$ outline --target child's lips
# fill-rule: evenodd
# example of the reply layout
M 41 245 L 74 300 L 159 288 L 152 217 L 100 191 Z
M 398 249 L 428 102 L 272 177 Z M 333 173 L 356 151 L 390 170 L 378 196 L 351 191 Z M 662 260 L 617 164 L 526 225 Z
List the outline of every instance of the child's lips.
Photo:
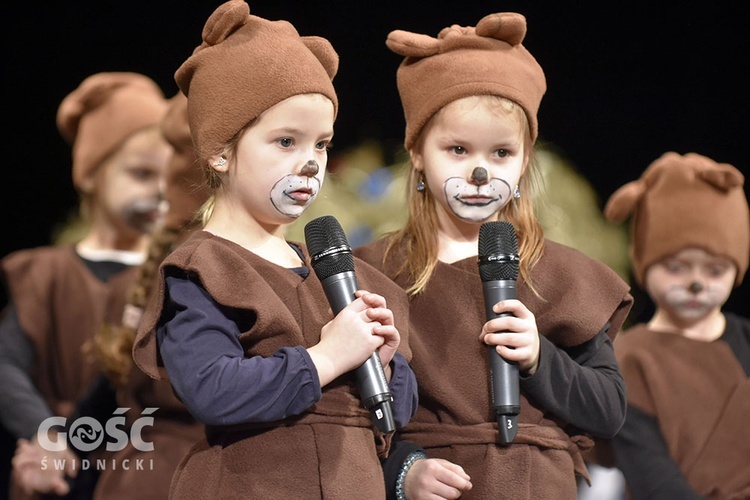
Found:
M 296 201 L 308 201 L 313 197 L 313 193 L 312 189 L 306 188 L 301 188 L 287 193 L 287 197 L 288 196 Z
M 145 220 L 152 221 L 150 222 L 156 221 L 160 219 L 165 212 L 158 207 L 153 208 L 137 207 L 133 212 L 135 216 Z
M 685 302 L 685 306 L 689 307 L 690 308 L 698 308 L 703 307 L 703 303 L 701 301 L 695 300 L 690 300 Z
M 473 196 L 463 196 L 459 198 L 459 201 L 467 205 L 473 205 L 484 206 L 488 205 L 497 199 L 489 196 L 479 195 L 475 195 Z

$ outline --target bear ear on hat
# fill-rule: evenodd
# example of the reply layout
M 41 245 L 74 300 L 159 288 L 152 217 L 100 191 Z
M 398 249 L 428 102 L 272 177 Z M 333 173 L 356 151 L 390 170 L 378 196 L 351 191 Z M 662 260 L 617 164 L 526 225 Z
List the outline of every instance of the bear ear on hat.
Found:
M 439 53 L 440 41 L 436 38 L 423 34 L 414 33 L 402 30 L 394 30 L 387 36 L 386 45 L 395 53 L 405 57 L 427 57 Z
M 645 184 L 640 180 L 636 180 L 628 183 L 616 190 L 611 196 L 607 202 L 604 209 L 604 215 L 606 219 L 615 222 L 622 222 L 632 215 L 638 203 L 645 191 Z
M 744 182 L 744 176 L 735 168 L 726 164 L 718 164 L 714 168 L 705 170 L 698 172 L 698 176 L 705 181 L 722 190 L 727 191 L 730 189 L 743 186 Z
M 478 36 L 489 37 L 504 41 L 512 45 L 517 45 L 521 43 L 525 37 L 527 28 L 526 20 L 524 16 L 518 13 L 505 12 L 492 14 L 486 16 L 480 20 L 476 27 L 476 33 Z
M 243 0 L 230 0 L 217 8 L 211 15 L 204 26 L 202 34 L 202 38 L 205 44 L 210 45 L 215 45 L 225 40 L 228 36 L 246 23 L 250 14 L 250 10 L 248 4 Z
M 85 107 L 82 101 L 77 99 L 65 98 L 62 102 L 58 109 L 56 118 L 58 130 L 66 141 L 71 144 L 74 142 L 77 135 L 81 119 L 85 111 Z
M 316 36 L 304 36 L 300 38 L 307 47 L 316 57 L 320 61 L 332 81 L 338 71 L 339 59 L 332 45 L 327 39 Z

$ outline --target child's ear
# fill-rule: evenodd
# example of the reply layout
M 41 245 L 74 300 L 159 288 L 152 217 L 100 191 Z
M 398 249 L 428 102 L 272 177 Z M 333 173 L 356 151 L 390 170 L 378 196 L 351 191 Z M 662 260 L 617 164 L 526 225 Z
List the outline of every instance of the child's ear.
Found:
M 208 158 L 208 164 L 210 168 L 218 172 L 223 173 L 228 172 L 228 161 L 224 155 L 213 155 Z
M 80 182 L 78 187 L 79 191 L 87 195 L 92 194 L 95 190 L 96 181 L 95 180 L 95 173 L 90 173 L 84 177 Z
M 423 156 L 415 149 L 409 149 L 408 152 L 409 153 L 411 162 L 414 167 L 415 168 L 420 171 L 424 171 Z

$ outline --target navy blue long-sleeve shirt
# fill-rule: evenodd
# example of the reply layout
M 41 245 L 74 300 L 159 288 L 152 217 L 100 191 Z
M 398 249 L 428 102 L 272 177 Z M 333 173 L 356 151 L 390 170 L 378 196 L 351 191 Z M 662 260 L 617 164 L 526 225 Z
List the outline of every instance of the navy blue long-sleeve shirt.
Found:
M 246 359 L 238 337 L 241 332 L 231 313 L 213 300 L 205 289 L 187 278 L 166 277 L 167 298 L 165 302 L 166 316 L 174 318 L 156 329 L 161 357 L 177 394 L 195 418 L 208 425 L 228 425 L 251 422 L 273 422 L 303 412 L 322 398 L 322 391 L 315 366 L 304 346 L 292 346 L 279 349 L 270 357 L 255 356 Z M 416 379 L 404 356 L 397 352 L 391 364 L 392 376 L 389 386 L 394 396 L 393 412 L 397 427 L 402 427 L 408 422 L 417 406 Z

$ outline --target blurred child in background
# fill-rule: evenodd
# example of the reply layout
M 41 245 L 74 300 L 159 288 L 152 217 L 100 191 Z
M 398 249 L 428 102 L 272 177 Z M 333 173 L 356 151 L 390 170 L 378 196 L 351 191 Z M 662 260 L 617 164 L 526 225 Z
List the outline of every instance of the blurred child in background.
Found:
M 175 244 L 197 226 L 196 211 L 208 196 L 203 170 L 194 155 L 187 118 L 186 97 L 180 92 L 170 102 L 169 109 L 161 124 L 162 133 L 174 149 L 166 174 L 165 200 L 168 208 L 163 221 L 151 235 L 147 260 L 139 266 L 137 279 L 130 288 L 121 323 L 107 324 L 85 347 L 86 352 L 101 366 L 103 372 L 93 383 L 87 394 L 79 403 L 71 420 L 81 417 L 95 417 L 104 427 L 106 420 L 116 414 L 118 408 L 128 408 L 124 429 L 131 429 L 143 415 L 153 416 L 152 424 L 139 429 L 139 437 L 152 448 L 144 451 L 130 443 L 122 450 L 104 454 L 102 446 L 93 453 L 77 452 L 79 460 L 86 458 L 91 462 L 104 458 L 109 465 L 99 475 L 92 499 L 123 499 L 158 500 L 167 498 L 173 473 L 181 459 L 203 435 L 203 426 L 194 419 L 176 397 L 167 382 L 151 379 L 133 364 L 132 350 L 138 324 L 156 278 L 159 265 Z M 25 487 L 44 493 L 54 490 L 65 481 L 63 470 L 52 467 L 40 471 L 38 464 L 47 452 L 37 445 L 19 447 L 15 459 L 17 475 L 25 480 Z M 19 472 L 22 468 L 28 469 L 24 475 Z M 148 408 L 156 411 L 143 413 Z
M 652 163 L 639 179 L 625 184 L 610 197 L 605 208 L 605 217 L 616 222 L 631 218 L 631 256 L 636 282 L 646 290 L 656 309 L 649 321 L 632 326 L 615 341 L 615 351 L 625 379 L 628 397 L 627 419 L 621 431 L 611 442 L 617 467 L 623 472 L 631 498 L 728 499 L 750 499 L 750 319 L 721 310 L 734 288 L 740 285 L 747 271 L 750 248 L 750 221 L 742 174 L 733 166 L 693 153 L 667 152 Z
M 52 416 L 69 417 L 99 372 L 97 365 L 85 359 L 81 347 L 96 335 L 107 322 L 116 321 L 122 316 L 127 290 L 135 280 L 137 267 L 145 260 L 149 233 L 161 218 L 165 171 L 172 149 L 159 131 L 159 125 L 167 110 L 167 100 L 156 83 L 142 74 L 109 72 L 91 75 L 61 102 L 57 116 L 58 129 L 72 147 L 72 178 L 80 197 L 80 210 L 85 229 L 77 242 L 14 252 L 2 260 L 2 270 L 10 300 L 0 323 L 0 394 L 0 421 L 25 445 L 35 439 L 41 422 Z M 58 493 L 67 493 L 67 486 L 61 485 Z

